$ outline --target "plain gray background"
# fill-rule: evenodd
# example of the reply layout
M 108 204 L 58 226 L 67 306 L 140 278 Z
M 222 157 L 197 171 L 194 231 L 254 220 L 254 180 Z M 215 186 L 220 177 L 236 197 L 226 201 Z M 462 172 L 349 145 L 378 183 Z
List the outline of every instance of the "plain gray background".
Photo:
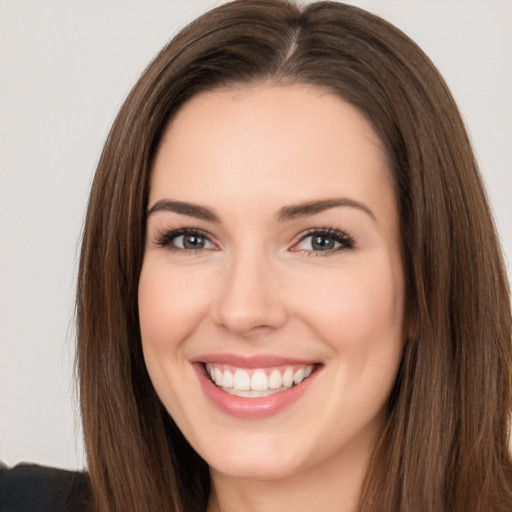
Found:
M 124 0 L 0 0 L 0 458 L 9 465 L 24 460 L 71 468 L 85 465 L 72 379 L 74 334 L 73 325 L 74 289 L 79 240 L 88 191 L 103 142 L 116 113 L 128 91 L 151 58 L 176 31 L 207 8 L 222 3 L 211 0 Z M 512 0 L 369 0 L 349 2 L 381 15 L 404 30 L 425 49 L 445 77 L 465 117 L 489 192 L 508 261 L 512 261 L 512 64 Z

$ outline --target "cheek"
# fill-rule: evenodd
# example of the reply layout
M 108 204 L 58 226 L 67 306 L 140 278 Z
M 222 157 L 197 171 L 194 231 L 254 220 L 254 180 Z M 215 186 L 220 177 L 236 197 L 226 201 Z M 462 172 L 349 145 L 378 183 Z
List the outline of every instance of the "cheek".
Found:
M 186 424 L 190 415 L 183 399 L 195 385 L 194 374 L 188 370 L 186 360 L 183 356 L 184 342 L 200 321 L 206 309 L 206 291 L 200 284 L 202 278 L 194 279 L 191 274 L 177 272 L 167 266 L 145 262 L 140 276 L 138 293 L 139 317 L 144 358 L 149 375 L 157 394 L 168 411 L 175 420 Z
M 194 385 L 193 375 L 186 368 L 186 358 L 182 356 L 186 346 L 184 342 L 198 325 L 203 317 L 206 309 L 206 290 L 201 286 L 199 277 L 195 278 L 190 274 L 177 272 L 165 265 L 144 263 L 140 278 L 138 295 L 139 307 L 139 318 L 144 358 L 150 378 L 157 393 L 169 412 L 175 419 L 183 416 L 181 397 Z
M 314 287 L 310 285 L 309 292 L 301 295 L 306 298 L 303 308 L 308 322 L 336 351 L 344 352 L 351 351 L 362 353 L 389 348 L 394 349 L 394 345 L 401 345 L 404 302 L 404 284 L 400 266 L 385 260 L 385 262 L 344 269 L 338 273 L 334 273 L 324 280 L 316 280 Z
M 404 284 L 401 266 L 385 260 L 369 265 L 362 265 L 337 274 L 324 282 L 317 282 L 315 288 L 323 290 L 314 294 L 319 300 L 304 301 L 304 312 L 307 304 L 307 323 L 329 347 L 335 364 L 325 369 L 331 372 L 332 388 L 339 391 L 327 396 L 322 407 L 331 415 L 330 422 L 351 431 L 379 418 L 394 383 L 402 354 L 403 336 Z
M 207 299 L 207 290 L 193 279 L 191 275 L 178 272 L 173 272 L 164 266 L 160 267 L 143 266 L 139 284 L 139 316 L 143 346 L 145 351 L 150 348 L 165 350 L 175 347 L 195 328 L 206 307 Z

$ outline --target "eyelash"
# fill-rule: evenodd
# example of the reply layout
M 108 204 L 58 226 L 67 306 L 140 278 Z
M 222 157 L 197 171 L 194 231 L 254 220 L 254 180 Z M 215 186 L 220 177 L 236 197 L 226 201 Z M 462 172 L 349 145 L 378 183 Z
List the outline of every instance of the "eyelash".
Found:
M 306 250 L 310 256 L 325 256 L 342 251 L 353 249 L 355 245 L 355 239 L 345 232 L 336 229 L 325 227 L 320 228 L 312 228 L 301 235 L 298 241 L 294 246 L 299 244 L 308 238 L 314 236 L 321 238 L 328 238 L 333 239 L 335 243 L 339 243 L 341 247 L 326 250 L 324 251 Z M 297 252 L 302 250 L 300 249 L 296 249 Z
M 202 238 L 211 243 L 209 236 L 207 233 L 199 229 L 183 228 L 173 230 L 166 230 L 159 234 L 156 241 L 156 245 L 161 247 L 165 247 L 173 251 L 178 251 L 182 250 L 184 251 L 196 253 L 201 251 L 201 249 L 183 249 L 172 245 L 172 242 L 181 236 L 188 235 L 197 236 Z
M 340 244 L 339 248 L 328 249 L 324 251 L 319 250 L 295 249 L 294 252 L 306 252 L 312 256 L 325 256 L 342 251 L 353 249 L 355 245 L 355 239 L 345 232 L 336 229 L 325 227 L 319 228 L 312 228 L 301 234 L 297 242 L 294 243 L 294 247 L 305 241 L 306 239 L 315 235 L 320 238 L 329 238 Z M 174 252 L 179 251 L 185 251 L 189 253 L 197 254 L 205 249 L 186 249 L 175 246 L 171 243 L 181 236 L 190 235 L 202 238 L 211 244 L 213 244 L 208 233 L 200 229 L 184 228 L 173 230 L 166 230 L 157 236 L 156 245 L 163 248 L 165 247 Z

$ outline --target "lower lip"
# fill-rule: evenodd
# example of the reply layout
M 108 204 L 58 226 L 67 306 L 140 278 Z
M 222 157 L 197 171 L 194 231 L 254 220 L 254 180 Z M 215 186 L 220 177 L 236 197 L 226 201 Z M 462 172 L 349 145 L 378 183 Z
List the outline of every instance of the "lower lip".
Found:
M 287 390 L 277 392 L 265 397 L 257 397 L 253 398 L 241 397 L 229 394 L 216 386 L 206 375 L 203 364 L 197 363 L 194 366 L 198 374 L 203 389 L 206 395 L 215 406 L 224 413 L 238 418 L 247 419 L 258 419 L 267 418 L 277 414 L 301 398 L 307 391 L 318 373 L 318 369 L 307 378 L 299 384 Z

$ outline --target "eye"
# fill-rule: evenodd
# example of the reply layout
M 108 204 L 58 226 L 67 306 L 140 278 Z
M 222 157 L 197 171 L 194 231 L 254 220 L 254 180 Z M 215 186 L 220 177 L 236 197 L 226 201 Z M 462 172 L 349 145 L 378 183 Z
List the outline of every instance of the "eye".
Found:
M 168 247 L 175 250 L 196 251 L 207 249 L 215 249 L 216 247 L 209 239 L 206 234 L 198 230 L 180 229 L 166 232 L 158 237 L 157 244 L 162 247 Z
M 352 249 L 354 245 L 354 241 L 350 236 L 343 232 L 329 228 L 319 229 L 311 230 L 301 237 L 300 241 L 291 249 L 294 251 L 304 251 L 320 253 L 321 252 L 328 253 L 337 252 L 341 250 Z

